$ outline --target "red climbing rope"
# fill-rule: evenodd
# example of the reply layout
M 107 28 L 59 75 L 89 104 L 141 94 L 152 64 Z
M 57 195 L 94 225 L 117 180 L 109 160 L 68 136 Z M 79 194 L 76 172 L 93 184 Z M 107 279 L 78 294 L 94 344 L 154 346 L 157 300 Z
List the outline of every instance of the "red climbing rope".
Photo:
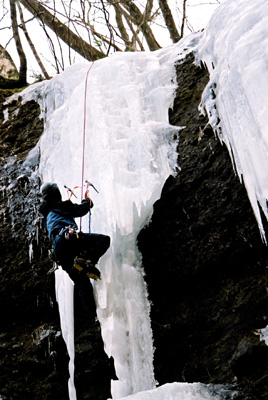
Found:
M 89 71 L 90 73 L 92 66 L 93 68 L 94 61 L 93 61 L 90 66 L 87 72 L 85 84 L 84 101 L 84 117 L 83 132 L 83 136 L 82 155 L 82 169 L 81 192 L 81 202 L 83 198 L 83 192 L 84 178 L 85 158 L 85 149 L 86 129 L 86 118 L 87 94 L 87 86 Z M 82 224 L 82 218 L 80 218 L 80 230 L 81 232 Z
M 86 129 L 86 114 L 87 96 L 87 86 L 88 76 L 90 71 L 93 66 L 94 62 L 91 63 L 90 67 L 87 72 L 85 84 L 84 103 L 84 118 L 83 133 L 83 137 L 82 156 L 82 172 L 81 191 L 81 202 L 83 198 L 83 193 L 84 175 L 84 167 L 85 151 L 85 147 Z

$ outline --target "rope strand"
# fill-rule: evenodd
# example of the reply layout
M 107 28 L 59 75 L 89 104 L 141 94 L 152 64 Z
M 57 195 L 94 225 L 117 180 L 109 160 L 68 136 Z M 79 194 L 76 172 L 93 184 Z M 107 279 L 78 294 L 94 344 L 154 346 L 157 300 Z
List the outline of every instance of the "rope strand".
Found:
M 84 179 L 84 175 L 85 161 L 84 163 L 85 157 L 85 149 L 86 129 L 86 116 L 87 96 L 87 89 L 88 77 L 89 73 L 93 67 L 94 61 L 93 61 L 89 68 L 87 72 L 85 83 L 84 102 L 84 117 L 83 132 L 83 136 L 82 155 L 82 170 L 81 193 L 81 202 L 83 198 L 83 189 Z M 82 218 L 80 218 L 80 230 L 81 232 L 82 222 Z

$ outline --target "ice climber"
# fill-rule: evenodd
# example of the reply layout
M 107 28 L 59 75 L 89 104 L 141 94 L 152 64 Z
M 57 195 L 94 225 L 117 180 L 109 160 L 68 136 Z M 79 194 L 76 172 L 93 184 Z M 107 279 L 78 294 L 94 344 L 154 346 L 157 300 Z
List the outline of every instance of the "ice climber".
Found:
M 96 279 L 100 278 L 100 272 L 95 266 L 102 255 L 106 252 L 110 245 L 110 237 L 102 234 L 88 233 L 78 232 L 78 226 L 73 218 L 85 216 L 93 206 L 93 201 L 89 198 L 87 190 L 81 204 L 75 204 L 70 200 L 62 201 L 62 197 L 59 189 L 56 183 L 47 182 L 41 186 L 41 194 L 44 199 L 38 211 L 45 217 L 49 240 L 52 242 L 52 252 L 55 260 L 69 275 L 74 282 L 85 308 L 88 309 L 88 302 L 85 298 L 85 277 Z M 86 280 L 90 283 L 89 279 Z

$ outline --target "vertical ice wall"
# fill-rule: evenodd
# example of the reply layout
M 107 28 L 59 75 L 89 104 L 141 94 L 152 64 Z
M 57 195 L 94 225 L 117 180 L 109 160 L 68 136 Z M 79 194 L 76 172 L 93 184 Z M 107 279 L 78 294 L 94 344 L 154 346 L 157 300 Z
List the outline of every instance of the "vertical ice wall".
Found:
M 108 356 L 113 356 L 118 380 L 113 382 L 111 387 L 113 398 L 118 398 L 154 387 L 152 335 L 149 314 L 150 307 L 141 266 L 141 257 L 137 249 L 136 240 L 138 232 L 150 218 L 154 202 L 159 198 L 163 184 L 177 165 L 176 140 L 179 128 L 171 127 L 168 122 L 168 108 L 172 106 L 176 85 L 175 62 L 184 57 L 195 41 L 194 36 L 177 45 L 152 53 L 134 53 L 117 54 L 108 59 L 101 60 L 92 64 L 82 64 L 71 67 L 61 75 L 48 82 L 33 87 L 27 92 L 29 97 L 38 99 L 41 104 L 45 118 L 45 131 L 39 143 L 41 157 L 39 170 L 43 181 L 55 181 L 63 191 L 64 184 L 70 187 L 81 185 L 81 177 L 84 112 L 84 92 L 86 75 L 89 69 L 87 92 L 85 165 L 85 178 L 94 183 L 100 193 L 91 192 L 94 203 L 91 231 L 107 234 L 111 237 L 111 248 L 100 261 L 102 280 L 95 284 L 97 311 L 102 327 L 102 334 Z M 87 218 L 84 218 L 82 229 L 87 231 Z
M 55 272 L 55 278 L 56 298 L 59 306 L 61 327 L 62 335 L 66 344 L 67 350 L 70 358 L 69 361 L 69 371 L 70 377 L 68 382 L 68 386 L 69 396 L 70 400 L 76 400 L 76 391 L 74 383 L 74 364 L 75 356 L 74 333 L 74 312 L 73 301 L 74 291 L 73 289 L 74 285 L 69 276 L 60 266 Z
M 197 48 L 198 60 L 202 60 L 208 67 L 210 74 L 210 81 L 203 95 L 202 107 L 207 110 L 211 124 L 228 149 L 239 177 L 245 184 L 262 236 L 266 240 L 260 214 L 259 205 L 268 219 L 267 203 L 268 195 L 268 124 L 267 103 L 268 81 L 268 4 L 266 0 L 229 0 L 220 5 L 210 21 Z

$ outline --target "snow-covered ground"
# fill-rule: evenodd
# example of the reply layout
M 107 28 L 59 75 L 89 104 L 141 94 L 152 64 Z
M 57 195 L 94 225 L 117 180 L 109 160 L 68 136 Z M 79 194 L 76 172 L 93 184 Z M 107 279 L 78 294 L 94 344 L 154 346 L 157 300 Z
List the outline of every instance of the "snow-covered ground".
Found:
M 244 182 L 263 237 L 265 239 L 258 207 L 258 202 L 267 218 L 266 200 L 268 196 L 268 134 L 267 130 L 268 54 L 268 5 L 266 0 L 226 0 L 217 10 L 205 31 L 191 36 L 176 45 L 151 53 L 116 54 L 109 58 L 95 62 L 92 66 L 86 63 L 73 66 L 50 81 L 38 84 L 26 90 L 25 98 L 36 98 L 41 104 L 46 123 L 44 133 L 38 145 L 41 152 L 40 173 L 43 181 L 56 181 L 64 194 L 63 185 L 71 187 L 81 184 L 83 123 L 86 116 L 85 178 L 94 183 L 101 194 L 91 193 L 95 205 L 92 220 L 92 231 L 110 235 L 112 240 L 111 248 L 100 261 L 102 280 L 94 285 L 98 315 L 102 326 L 102 334 L 107 354 L 114 357 L 118 381 L 112 382 L 112 398 L 122 398 L 129 395 L 131 400 L 164 399 L 225 399 L 223 387 L 210 388 L 200 384 L 172 384 L 156 389 L 153 370 L 153 346 L 149 312 L 150 308 L 141 265 L 141 258 L 136 245 L 136 238 L 139 231 L 150 218 L 153 204 L 159 197 L 163 184 L 176 166 L 176 143 L 172 140 L 179 130 L 168 125 L 168 108 L 172 106 L 176 85 L 174 63 L 189 51 L 195 51 L 197 62 L 204 61 L 210 72 L 210 81 L 203 95 L 201 110 L 207 110 L 212 125 L 221 140 L 226 143 L 235 168 L 240 178 Z M 72 378 L 73 371 L 72 318 L 69 314 L 68 302 L 72 302 L 72 281 L 61 277 L 62 271 L 57 271 L 58 294 L 63 304 L 61 310 L 62 326 L 66 327 L 67 340 L 71 340 L 69 348 L 71 355 L 70 376 L 70 399 L 76 399 Z M 86 113 L 84 113 L 85 79 L 90 67 L 88 75 Z M 83 230 L 87 230 L 86 218 L 83 222 Z M 67 303 L 63 299 L 68 290 Z

